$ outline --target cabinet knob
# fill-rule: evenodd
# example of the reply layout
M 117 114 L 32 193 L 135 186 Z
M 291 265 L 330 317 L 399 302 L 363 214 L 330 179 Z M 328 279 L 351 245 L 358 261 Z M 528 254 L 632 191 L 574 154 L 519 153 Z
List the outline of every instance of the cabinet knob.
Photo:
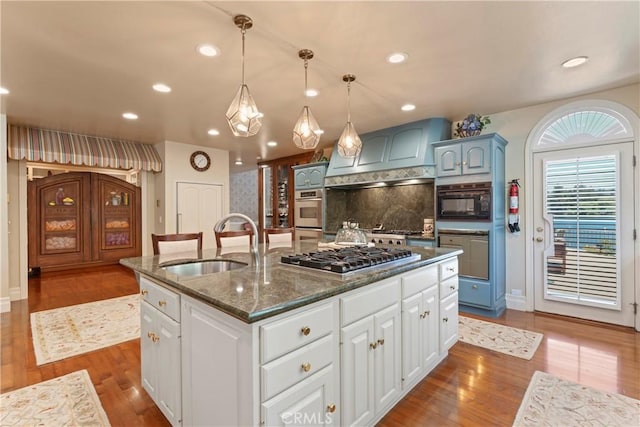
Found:
M 455 286 L 451 285 L 450 287 L 450 291 L 451 289 L 452 291 L 456 289 Z
M 301 328 L 301 333 L 306 336 L 308 336 L 310 333 L 310 327 L 306 326 L 305 326 Z
M 473 284 L 472 287 L 472 289 L 478 289 L 478 285 L 477 284 Z
M 153 338 L 152 336 L 152 340 L 155 344 L 156 343 L 160 340 L 160 337 L 159 336 L 154 334 Z
M 419 315 L 419 316 L 421 319 L 425 318 L 425 313 L 424 312 Z
M 384 346 L 384 341 L 385 343 L 384 339 L 379 339 L 378 338 L 377 343 L 382 346 L 383 344 Z
M 452 267 L 447 267 L 446 269 L 448 270 L 446 271 L 453 272 L 456 270 Z
M 428 310 L 423 313 L 424 317 L 428 317 L 426 316 L 430 315 L 430 310 Z
M 154 333 L 152 332 L 148 332 L 147 336 L 148 338 L 152 338 L 154 335 Z
M 160 300 L 158 303 L 159 306 L 162 307 L 166 306 L 166 301 Z
M 336 405 L 335 404 L 331 404 L 327 406 L 327 412 L 334 413 L 336 409 Z
M 444 317 L 443 320 L 443 322 L 448 322 L 448 317 Z
M 466 165 L 467 163 L 468 162 L 464 161 L 463 160 L 462 165 Z
M 144 289 L 142 289 L 141 292 L 141 294 L 143 297 L 147 295 L 148 294 L 148 290 Z
M 462 164 L 460 162 L 456 162 L 455 164 L 456 166 L 460 166 Z
M 377 347 L 377 343 L 375 342 L 371 343 L 370 344 L 370 348 L 375 350 Z
M 301 365 L 302 370 L 305 372 L 309 372 L 311 369 L 311 364 L 307 362 Z

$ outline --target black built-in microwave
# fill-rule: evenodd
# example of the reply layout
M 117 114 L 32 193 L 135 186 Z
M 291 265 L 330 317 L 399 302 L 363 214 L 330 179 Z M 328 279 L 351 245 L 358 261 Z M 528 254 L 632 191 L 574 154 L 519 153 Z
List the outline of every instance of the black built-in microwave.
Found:
M 437 203 L 436 219 L 440 220 L 491 220 L 491 204 L 492 191 L 490 182 L 484 182 L 480 183 L 472 183 L 445 185 L 440 185 L 436 187 Z

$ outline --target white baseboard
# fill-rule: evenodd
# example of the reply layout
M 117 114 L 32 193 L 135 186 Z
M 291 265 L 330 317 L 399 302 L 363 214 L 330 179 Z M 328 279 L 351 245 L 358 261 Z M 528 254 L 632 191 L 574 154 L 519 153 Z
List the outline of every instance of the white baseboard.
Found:
M 9 288 L 9 293 L 10 301 L 15 301 L 19 300 L 24 299 L 21 294 L 21 289 L 18 287 L 11 287 L 13 288 Z
M 4 298 L 0 298 L 0 313 L 10 312 L 11 308 L 11 301 L 10 297 L 2 297 Z
M 508 309 L 511 309 L 521 311 L 527 311 L 526 308 L 527 305 L 525 296 L 520 296 L 506 295 L 506 305 Z

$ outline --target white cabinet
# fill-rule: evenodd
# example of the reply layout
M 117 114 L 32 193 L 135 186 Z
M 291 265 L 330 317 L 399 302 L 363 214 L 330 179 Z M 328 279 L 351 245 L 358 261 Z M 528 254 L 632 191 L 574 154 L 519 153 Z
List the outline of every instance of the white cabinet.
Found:
M 440 282 L 440 343 L 440 353 L 446 353 L 458 340 L 458 276 L 458 260 L 457 258 L 443 262 L 438 265 Z
M 434 265 L 420 269 L 402 276 L 402 310 L 403 366 L 402 370 L 403 388 L 411 387 L 432 370 L 439 361 L 439 327 L 438 266 Z
M 143 386 L 168 420 L 174 427 L 181 424 L 181 385 L 180 354 L 181 334 L 178 314 L 173 318 L 164 313 L 174 314 L 179 307 L 179 295 L 172 292 L 141 276 L 140 286 L 143 299 L 140 306 L 141 314 L 141 373 Z
M 369 424 L 376 419 L 398 400 L 401 392 L 401 321 L 399 297 L 399 278 L 393 278 L 381 282 L 363 291 L 358 291 L 341 298 L 341 339 L 342 425 L 364 425 Z

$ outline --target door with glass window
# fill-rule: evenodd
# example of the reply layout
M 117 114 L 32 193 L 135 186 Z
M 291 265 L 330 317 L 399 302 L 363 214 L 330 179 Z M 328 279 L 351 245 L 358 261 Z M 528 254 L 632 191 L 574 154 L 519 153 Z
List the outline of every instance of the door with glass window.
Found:
M 533 201 L 534 219 L 534 310 L 629 326 L 634 324 L 633 304 L 634 300 L 633 255 L 634 206 L 633 179 L 633 142 L 535 153 Z

